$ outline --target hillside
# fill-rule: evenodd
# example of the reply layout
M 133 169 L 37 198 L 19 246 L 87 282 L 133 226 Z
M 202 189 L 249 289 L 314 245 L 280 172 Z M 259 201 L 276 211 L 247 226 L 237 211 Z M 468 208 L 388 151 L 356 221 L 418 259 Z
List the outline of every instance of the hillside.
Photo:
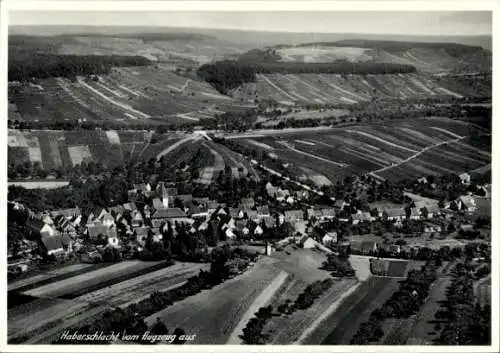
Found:
M 491 95 L 491 78 L 487 79 L 470 77 L 455 77 L 447 76 L 439 78 L 415 73 L 410 74 L 360 75 L 310 74 L 287 75 L 279 74 L 265 74 L 257 75 L 255 82 L 250 82 L 232 90 L 231 94 L 234 98 L 256 103 L 261 100 L 272 100 L 284 105 L 323 104 L 353 104 L 366 101 L 370 101 L 375 98 L 397 98 L 401 99 L 418 98 L 436 98 L 442 96 L 460 98 L 477 94 Z M 473 83 L 482 89 L 471 89 Z
M 301 62 L 308 63 L 331 62 L 339 60 L 347 60 L 351 62 L 372 62 L 411 65 L 415 67 L 420 71 L 430 73 L 491 71 L 492 63 L 492 52 L 479 46 L 470 46 L 453 43 L 407 42 L 397 41 L 379 41 L 358 39 L 356 40 L 344 40 L 333 42 L 323 42 L 305 43 L 293 46 L 278 46 L 275 53 L 280 56 L 282 62 Z

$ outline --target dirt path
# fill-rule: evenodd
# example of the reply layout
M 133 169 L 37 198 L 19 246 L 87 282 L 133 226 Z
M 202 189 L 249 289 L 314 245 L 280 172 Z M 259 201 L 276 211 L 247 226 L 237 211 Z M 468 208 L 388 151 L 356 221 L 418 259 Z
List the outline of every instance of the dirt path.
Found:
M 161 152 L 157 155 L 156 159 L 158 160 L 163 156 L 169 153 L 180 146 L 181 145 L 189 141 L 193 141 L 199 138 L 196 136 L 190 136 L 177 142 L 171 145 L 166 148 Z
M 384 167 L 374 171 L 370 172 L 372 175 L 376 173 L 382 172 L 389 169 L 397 167 L 409 161 L 418 157 L 422 154 L 434 148 L 442 146 L 453 142 L 457 142 L 465 138 L 464 136 L 459 136 L 459 137 L 453 140 L 444 141 L 424 148 L 420 151 L 403 160 L 400 162 Z
M 87 84 L 83 79 L 79 78 L 78 79 L 79 84 L 86 88 L 90 91 L 104 99 L 110 103 L 120 108 L 130 112 L 138 115 L 142 118 L 150 118 L 150 115 L 144 113 L 135 109 L 128 105 L 117 101 L 107 96 L 93 87 Z
M 351 287 L 341 294 L 335 302 L 329 307 L 309 326 L 307 328 L 301 335 L 293 344 L 302 344 L 305 339 L 313 332 L 318 328 L 320 324 L 332 314 L 333 314 L 346 298 L 350 296 L 360 285 L 360 283 L 356 283 Z
M 416 153 L 419 151 L 402 146 L 396 144 L 385 140 L 386 139 L 381 138 L 366 132 L 357 130 L 346 130 L 347 132 L 361 135 L 366 137 L 371 138 L 382 143 L 389 145 L 389 146 L 401 149 L 411 152 Z
M 287 143 L 285 142 L 279 142 L 283 145 L 290 150 L 297 153 L 305 155 L 312 158 L 320 160 L 324 162 L 330 163 L 342 168 L 347 166 L 347 164 L 337 162 L 333 161 L 317 156 L 313 154 L 301 151 L 294 148 Z
M 262 292 L 255 300 L 247 311 L 231 334 L 226 344 L 241 344 L 242 342 L 239 336 L 243 333 L 243 328 L 245 328 L 248 322 L 260 308 L 268 304 L 271 300 L 275 292 L 283 285 L 285 281 L 288 276 L 288 273 L 282 270 L 278 275 Z

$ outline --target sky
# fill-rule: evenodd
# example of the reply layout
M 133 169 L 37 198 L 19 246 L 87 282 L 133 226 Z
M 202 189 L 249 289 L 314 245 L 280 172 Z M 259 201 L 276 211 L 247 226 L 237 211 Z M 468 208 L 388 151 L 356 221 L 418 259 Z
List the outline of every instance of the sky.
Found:
M 397 34 L 418 35 L 490 35 L 492 31 L 492 17 L 491 12 L 465 12 L 421 11 L 392 12 L 388 11 L 308 12 L 175 12 L 148 11 L 139 12 L 109 12 L 75 11 L 71 12 L 55 11 L 10 11 L 9 16 L 9 25 L 77 25 L 114 26 L 154 26 L 232 29 L 266 31 L 333 33 Z

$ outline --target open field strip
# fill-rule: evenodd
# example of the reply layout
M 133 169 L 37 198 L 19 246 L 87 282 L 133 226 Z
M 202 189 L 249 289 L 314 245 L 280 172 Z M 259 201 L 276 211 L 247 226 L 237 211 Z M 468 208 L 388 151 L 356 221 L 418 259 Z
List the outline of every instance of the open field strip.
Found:
M 294 140 L 294 141 L 304 145 L 313 146 L 316 144 L 308 141 L 300 140 Z
M 265 148 L 263 149 L 270 150 L 274 150 L 274 147 L 271 146 L 261 142 L 251 139 L 249 139 L 245 140 L 252 144 L 258 147 Z
M 321 160 L 321 161 L 336 165 L 337 166 L 342 168 L 347 166 L 347 164 L 337 162 L 333 161 L 317 156 L 316 155 L 305 152 L 299 150 L 294 148 L 287 143 L 285 142 L 278 142 L 283 145 L 288 149 L 296 153 L 302 154 L 315 159 Z
M 289 98 L 293 102 L 297 101 L 296 100 L 296 98 L 292 96 L 283 90 L 275 84 L 268 78 L 264 75 L 259 75 L 259 77 L 263 79 L 265 81 L 271 86 L 283 95 Z
M 435 144 L 443 141 L 429 136 L 413 129 L 406 127 L 398 127 L 398 129 L 403 131 L 414 136 L 419 139 L 423 141 L 427 142 L 431 144 Z
M 335 84 L 330 81 L 325 79 L 324 80 L 322 76 L 320 76 L 324 83 L 335 90 L 335 91 L 339 91 L 351 97 L 350 98 L 342 96 L 341 98 L 353 103 L 358 103 L 358 101 L 364 101 L 368 99 L 364 97 L 353 92 L 347 90 Z M 351 98 L 355 98 L 353 99 L 352 100 Z
M 138 114 L 139 115 L 143 118 L 150 118 L 150 116 L 149 115 L 135 109 L 130 106 L 130 105 L 116 101 L 102 93 L 93 87 L 87 84 L 83 79 L 79 78 L 78 79 L 79 83 L 90 91 L 104 99 L 110 103 L 123 109 L 132 113 Z
M 444 141 L 437 144 L 426 147 L 420 151 L 414 154 L 402 161 L 396 164 L 391 165 L 371 172 L 369 173 L 377 173 L 385 171 L 392 168 L 397 167 L 413 159 L 418 157 L 423 153 L 432 149 L 438 147 L 445 145 L 451 142 L 456 142 L 466 137 L 458 137 L 458 138 L 454 140 Z
M 302 344 L 309 336 L 315 330 L 321 325 L 323 321 L 327 319 L 330 315 L 334 313 L 344 300 L 357 290 L 361 283 L 353 283 L 351 287 L 349 287 L 344 291 L 340 295 L 326 310 L 322 311 L 320 315 L 305 329 L 297 340 L 292 343 L 295 344 Z
M 288 276 L 289 275 L 285 271 L 281 271 L 274 279 L 262 292 L 255 300 L 250 307 L 245 313 L 229 337 L 227 344 L 241 344 L 241 340 L 239 336 L 243 334 L 243 328 L 245 328 L 248 322 L 260 308 L 267 305 L 271 300 L 275 293 L 283 284 Z
M 381 138 L 366 132 L 357 130 L 353 130 L 349 129 L 350 130 L 345 130 L 345 131 L 350 133 L 357 134 L 373 139 L 377 141 L 393 147 L 408 151 L 411 152 L 416 153 L 419 151 L 402 146 L 396 144 L 385 140 Z
M 244 314 L 250 307 L 255 300 L 269 284 L 278 276 L 281 271 L 271 266 L 267 266 L 259 261 L 242 274 L 217 285 L 209 290 L 205 290 L 176 303 L 146 318 L 147 324 L 153 324 L 157 318 L 167 323 L 169 328 L 181 327 L 187 332 L 196 333 L 196 340 L 189 343 L 196 344 L 225 344 Z
M 446 133 L 456 138 L 460 138 L 463 137 L 443 128 L 435 127 L 431 127 L 432 129 Z
M 166 148 L 157 155 L 156 158 L 158 160 L 163 156 L 171 152 L 177 148 L 181 145 L 185 143 L 190 141 L 192 142 L 197 140 L 201 137 L 197 136 L 190 136 L 178 141 L 171 145 Z
M 29 312 L 12 317 L 8 313 L 8 328 L 7 330 L 9 339 L 23 335 L 54 322 L 56 322 L 70 316 L 76 316 L 87 311 L 90 307 L 88 303 L 69 300 L 60 302 L 58 301 L 52 305 L 46 305 L 42 308 L 38 308 Z
M 148 273 L 144 275 L 120 282 L 105 288 L 77 297 L 74 300 L 97 303 L 103 302 L 109 305 L 121 305 L 139 295 L 150 293 L 155 290 L 158 286 L 169 286 L 177 284 L 186 280 L 187 278 L 197 274 L 201 269 L 206 270 L 209 268 L 209 264 L 187 263 L 177 263 L 172 266 Z
M 69 84 L 65 82 L 63 78 L 56 78 L 56 81 L 59 86 L 73 99 L 79 104 L 85 108 L 90 110 L 90 106 L 74 94 L 69 87 Z
M 485 151 L 478 148 L 462 142 L 457 142 L 457 145 L 459 145 L 465 148 L 467 148 L 473 150 L 477 153 L 481 154 L 489 158 L 491 158 L 491 153 Z
M 435 95 L 435 92 L 434 92 L 417 79 L 413 77 L 410 77 L 411 82 L 421 89 L 427 93 L 432 96 Z
M 119 98 L 127 98 L 127 95 L 124 94 L 114 90 L 105 85 L 101 82 L 96 82 L 97 85 L 101 88 L 115 96 Z M 101 79 L 102 81 L 102 78 Z
M 382 166 L 386 166 L 391 163 L 387 161 L 373 156 L 368 156 L 360 152 L 348 147 L 344 147 L 339 149 L 340 150 L 353 155 L 357 157 Z
M 144 269 L 160 264 L 162 262 L 149 262 L 135 261 L 125 261 L 96 270 L 72 277 L 23 292 L 23 294 L 41 297 L 59 297 L 65 292 L 70 292 L 77 291 L 79 287 L 85 287 L 103 280 Z
M 180 118 L 194 121 L 198 121 L 200 120 L 199 118 L 188 116 L 190 115 L 187 115 L 191 113 L 178 113 L 180 114 L 176 114 L 175 116 Z
M 96 307 L 90 308 L 77 315 L 69 315 L 63 318 L 59 319 L 55 326 L 43 330 L 39 332 L 35 331 L 35 332 L 32 331 L 29 335 L 30 338 L 22 344 L 50 344 L 54 341 L 58 339 L 63 331 L 72 328 L 77 331 L 79 325 L 84 322 L 98 316 L 109 308 L 104 306 L 101 307 Z

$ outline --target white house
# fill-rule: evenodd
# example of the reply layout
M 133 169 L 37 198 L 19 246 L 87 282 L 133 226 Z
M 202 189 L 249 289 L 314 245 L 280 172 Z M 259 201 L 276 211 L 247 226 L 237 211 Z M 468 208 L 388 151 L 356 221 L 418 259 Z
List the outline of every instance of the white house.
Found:
M 459 177 L 462 183 L 468 185 L 470 184 L 471 180 L 471 176 L 467 173 L 463 173 L 459 175 Z
M 331 233 L 326 233 L 321 240 L 324 246 L 325 245 L 329 245 L 333 244 L 337 242 L 337 233 L 335 232 L 329 232 Z
M 260 225 L 257 225 L 255 229 L 254 230 L 254 235 L 261 235 L 263 234 L 263 230 Z

